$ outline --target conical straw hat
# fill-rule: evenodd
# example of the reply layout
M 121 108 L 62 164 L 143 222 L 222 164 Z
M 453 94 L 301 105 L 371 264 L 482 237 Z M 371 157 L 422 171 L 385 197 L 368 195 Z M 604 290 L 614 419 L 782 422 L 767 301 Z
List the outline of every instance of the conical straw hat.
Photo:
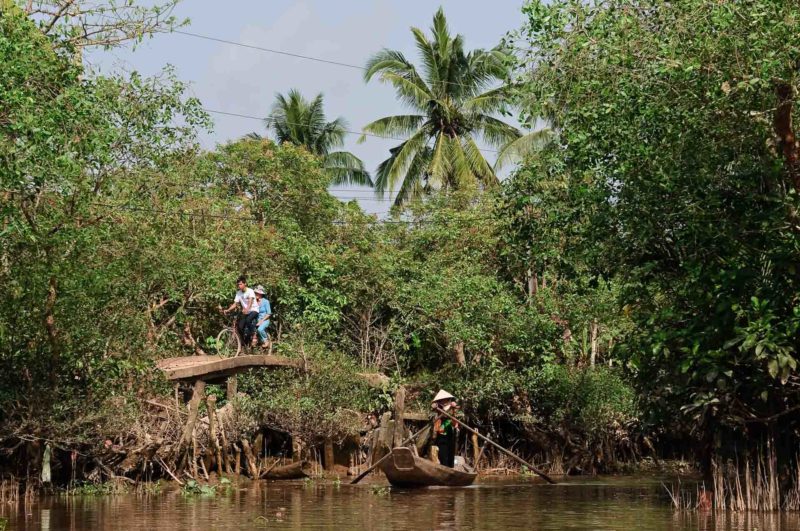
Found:
M 437 401 L 445 399 L 451 399 L 455 398 L 453 395 L 443 390 L 439 390 L 439 391 L 434 398 L 433 401 Z

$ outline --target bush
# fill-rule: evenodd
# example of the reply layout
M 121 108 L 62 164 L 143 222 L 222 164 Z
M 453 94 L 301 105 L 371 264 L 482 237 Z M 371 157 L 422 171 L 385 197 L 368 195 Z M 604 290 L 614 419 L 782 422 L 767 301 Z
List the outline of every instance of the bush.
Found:
M 298 375 L 297 371 L 287 369 L 255 371 L 240 379 L 239 388 L 247 394 L 240 400 L 244 412 L 263 425 L 298 436 L 308 443 L 320 442 L 325 439 L 341 440 L 358 433 L 362 426 L 362 415 L 377 408 L 377 395 L 357 373 L 359 369 L 352 359 L 338 352 L 327 352 L 320 347 L 305 345 L 304 349 L 308 355 L 308 363 L 314 369 L 303 375 Z

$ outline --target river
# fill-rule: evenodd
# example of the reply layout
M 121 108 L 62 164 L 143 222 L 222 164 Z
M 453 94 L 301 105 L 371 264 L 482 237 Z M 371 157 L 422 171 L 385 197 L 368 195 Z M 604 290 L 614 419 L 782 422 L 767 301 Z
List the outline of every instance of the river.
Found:
M 779 530 L 800 529 L 800 517 L 796 514 L 764 514 L 730 513 L 715 515 L 711 512 L 675 512 L 671 507 L 659 480 L 654 478 L 608 477 L 571 479 L 555 486 L 521 478 L 484 481 L 468 488 L 433 488 L 407 491 L 389 488 L 376 477 L 372 483 L 354 486 L 317 481 L 261 483 L 231 488 L 215 495 L 186 495 L 169 488 L 157 494 L 128 494 L 109 496 L 55 496 L 42 498 L 28 505 L 0 507 L 0 514 L 7 529 L 34 530 L 152 530 L 159 529 L 204 530 L 227 529 L 374 529 L 379 530 L 478 529 L 683 530 Z

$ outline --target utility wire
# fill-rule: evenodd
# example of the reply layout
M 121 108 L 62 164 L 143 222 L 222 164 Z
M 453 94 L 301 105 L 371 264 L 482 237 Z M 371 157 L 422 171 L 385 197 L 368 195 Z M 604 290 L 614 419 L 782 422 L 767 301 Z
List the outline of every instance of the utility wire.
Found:
M 235 113 L 202 107 L 204 111 L 211 113 L 249 119 L 257 120 L 266 123 L 275 123 L 274 119 L 267 117 L 267 118 L 246 114 Z M 385 136 L 368 133 L 349 130 L 343 130 L 344 133 L 391 140 L 405 142 L 407 139 L 396 137 Z M 477 148 L 481 151 L 492 153 L 500 153 L 500 151 L 486 148 Z M 303 126 L 307 124 L 300 124 L 292 122 L 281 122 L 290 125 Z
M 255 50 L 302 59 L 312 61 L 350 68 L 363 71 L 367 68 L 346 63 L 319 58 L 296 53 L 256 46 L 205 35 L 179 30 L 174 30 L 171 32 L 183 35 L 201 39 L 232 45 Z
M 338 61 L 330 60 L 302 54 L 247 44 L 211 36 L 176 29 L 171 32 L 195 38 L 232 45 L 244 48 L 311 61 L 338 66 L 363 71 L 368 71 L 366 67 Z M 475 88 L 474 86 L 459 82 L 447 81 L 442 80 L 438 83 L 465 87 L 471 89 Z

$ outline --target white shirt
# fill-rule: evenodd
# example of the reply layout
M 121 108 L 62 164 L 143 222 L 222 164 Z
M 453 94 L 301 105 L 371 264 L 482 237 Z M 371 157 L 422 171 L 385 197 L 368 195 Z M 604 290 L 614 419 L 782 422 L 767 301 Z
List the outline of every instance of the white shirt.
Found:
M 238 290 L 235 297 L 234 302 L 240 304 L 243 313 L 251 313 L 253 312 L 258 313 L 258 304 L 256 303 L 254 291 L 250 288 L 246 288 L 244 291 Z

